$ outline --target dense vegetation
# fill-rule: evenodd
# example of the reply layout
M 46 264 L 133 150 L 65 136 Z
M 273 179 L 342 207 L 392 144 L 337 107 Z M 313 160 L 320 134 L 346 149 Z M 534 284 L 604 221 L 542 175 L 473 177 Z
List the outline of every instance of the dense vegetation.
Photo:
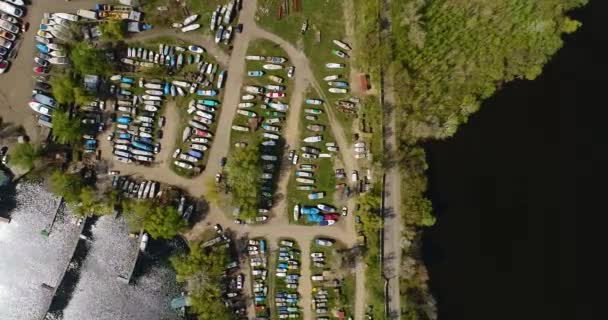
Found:
M 182 219 L 177 209 L 172 205 L 161 205 L 153 201 L 139 201 L 136 200 L 123 202 L 127 220 L 131 228 L 135 230 L 144 229 L 154 238 L 163 238 L 170 239 L 186 229 L 187 225 L 186 221 Z
M 191 308 L 199 320 L 226 320 L 231 319 L 230 311 L 224 304 L 220 290 L 220 284 L 223 272 L 228 261 L 226 248 L 222 246 L 213 247 L 202 249 L 198 243 L 190 243 L 190 250 L 189 254 L 172 257 L 171 262 L 176 272 L 178 282 L 187 282 L 188 291 L 192 304 Z
M 235 207 L 240 208 L 240 216 L 245 219 L 252 219 L 256 217 L 261 197 L 261 188 L 259 180 L 262 174 L 262 165 L 260 151 L 257 143 L 249 143 L 246 147 L 238 148 L 233 148 L 225 169 L 227 173 L 227 186 L 232 195 L 232 200 Z
M 510 1 L 460 0 L 410 0 L 392 2 L 393 38 L 392 47 L 394 66 L 395 84 L 399 99 L 401 138 L 408 142 L 429 138 L 440 139 L 451 136 L 456 132 L 458 125 L 467 121 L 469 115 L 476 111 L 483 100 L 491 96 L 503 83 L 517 79 L 534 79 L 541 74 L 542 68 L 562 45 L 561 34 L 575 31 L 580 24 L 566 16 L 565 12 L 586 2 L 586 0 L 549 0 L 539 1 L 517 0 Z
M 70 206 L 75 214 L 80 217 L 84 217 L 94 215 L 102 215 L 111 213 L 114 205 L 112 198 L 107 195 L 100 192 L 89 183 L 78 173 L 67 173 L 56 169 L 51 175 L 49 179 L 49 186 L 51 191 L 57 195 L 63 197 L 64 201 Z
M 61 104 L 68 104 L 75 103 L 79 105 L 82 105 L 88 102 L 92 99 L 90 95 L 81 87 L 79 85 L 76 79 L 71 75 L 67 73 L 63 74 L 58 74 L 52 77 L 50 81 L 52 88 L 53 97 Z
M 56 110 L 53 115 L 53 134 L 59 143 L 64 144 L 75 144 L 80 142 L 83 134 L 85 130 L 83 125 L 79 117 L 70 117 L 69 113 L 65 111 L 60 110 Z
M 111 21 L 107 21 L 104 23 L 100 24 L 101 34 L 102 39 L 108 41 L 112 41 L 123 40 L 125 36 L 126 30 L 126 23 L 122 20 L 115 20 Z
M 113 71 L 113 67 L 109 62 L 103 50 L 94 47 L 86 42 L 79 42 L 70 49 L 69 56 L 71 62 L 74 70 L 81 75 L 105 75 L 109 74 Z
M 42 155 L 42 151 L 40 147 L 36 145 L 35 145 L 28 142 L 24 143 L 19 143 L 15 146 L 10 158 L 9 157 L 9 162 L 11 165 L 15 165 L 25 170 L 30 170 L 34 167 L 35 163 Z

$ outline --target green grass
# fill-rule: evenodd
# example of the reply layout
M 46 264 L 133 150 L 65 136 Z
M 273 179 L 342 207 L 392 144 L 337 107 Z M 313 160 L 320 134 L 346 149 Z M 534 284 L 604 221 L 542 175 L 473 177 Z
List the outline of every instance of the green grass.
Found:
M 383 111 L 377 97 L 373 96 L 368 96 L 361 100 L 360 119 L 360 127 L 361 137 L 367 142 L 367 146 L 373 157 L 373 162 L 380 164 L 384 161 L 383 127 Z
M 246 65 L 247 71 L 262 70 L 266 73 L 261 77 L 251 77 L 245 76 L 243 87 L 250 85 L 262 86 L 272 84 L 276 84 L 268 78 L 268 74 L 283 77 L 284 81 L 281 85 L 286 87 L 286 97 L 272 100 L 282 102 L 288 104 L 293 88 L 292 83 L 287 76 L 287 68 L 289 61 L 284 64 L 285 68 L 280 70 L 275 70 L 269 71 L 262 68 L 265 62 L 251 61 L 246 61 Z M 264 40 L 257 40 L 249 44 L 248 54 L 253 55 L 274 56 L 287 57 L 286 53 L 279 47 L 268 41 Z M 251 132 L 246 132 L 231 130 L 230 139 L 231 148 L 235 148 L 235 143 L 240 142 L 244 142 L 248 144 L 262 142 L 265 130 L 261 128 L 262 122 L 257 130 Z M 270 124 L 280 128 L 280 132 L 271 132 L 282 137 L 277 141 L 277 146 L 264 151 L 263 154 L 273 153 L 281 160 L 283 148 L 285 141 L 282 135 L 284 131 L 285 121 L 289 112 L 289 110 L 279 117 L 284 119 L 281 123 Z M 254 102 L 256 106 L 245 109 L 256 113 L 257 117 L 262 119 L 275 118 L 274 116 L 265 116 L 265 112 L 271 112 L 274 110 L 269 108 L 263 109 L 264 104 L 260 96 L 255 99 L 247 102 Z M 232 124 L 249 127 L 248 121 L 251 119 L 243 115 L 236 114 Z M 279 175 L 281 161 L 276 161 L 274 170 L 273 179 L 270 184 L 273 190 L 275 190 Z M 242 94 L 247 94 L 243 89 Z
M 311 260 L 311 275 L 321 274 L 325 271 L 329 271 L 334 275 L 340 275 L 342 285 L 337 288 L 329 287 L 319 283 L 313 282 L 313 300 L 315 292 L 322 289 L 327 291 L 328 300 L 327 307 L 329 311 L 328 316 L 334 310 L 344 310 L 347 318 L 354 315 L 355 274 L 350 270 L 342 270 L 339 251 L 347 247 L 342 243 L 337 242 L 331 247 L 318 246 L 313 241 L 310 248 L 310 252 L 320 252 L 324 253 L 325 259 L 325 267 L 315 267 L 311 257 L 305 257 Z
M 293 170 L 291 170 L 287 193 L 288 208 L 287 213 L 291 223 L 308 224 L 302 216 L 298 222 L 294 221 L 292 209 L 297 204 L 309 206 L 322 203 L 330 205 L 333 201 L 336 183 L 334 168 L 334 157 L 339 156 L 335 153 L 327 152 L 323 144 L 327 142 L 335 142 L 331 129 L 325 106 L 320 106 L 304 105 L 300 117 L 300 132 L 299 141 L 306 137 L 319 134 L 305 129 L 308 124 L 319 124 L 325 126 L 325 130 L 322 132 L 324 139 L 321 143 L 309 144 L 302 142 L 298 145 L 298 154 L 301 150 L 299 148 L 306 145 L 319 148 L 323 145 L 322 152 L 334 154 L 332 158 L 318 158 L 313 160 L 300 157 L 298 163 L 301 164 L 312 164 L 316 165 L 314 177 L 316 181 L 314 190 L 310 191 L 306 191 L 296 190 L 299 184 L 296 180 L 295 172 L 298 166 L 293 166 Z M 306 115 L 303 110 L 307 108 L 314 108 L 321 109 L 325 112 L 317 116 L 317 121 L 312 122 L 305 119 Z M 323 191 L 326 193 L 324 199 L 314 200 L 308 200 L 308 193 Z M 307 97 L 313 98 L 311 95 Z
M 336 101 L 347 98 L 350 94 L 334 94 L 327 91 L 329 87 L 323 79 L 326 75 L 338 74 L 342 75 L 342 80 L 349 81 L 350 70 L 349 65 L 349 59 L 343 59 L 332 54 L 331 50 L 340 49 L 331 41 L 335 39 L 342 40 L 345 36 L 345 26 L 341 1 L 313 0 L 302 1 L 302 11 L 298 12 L 290 9 L 290 14 L 279 20 L 277 13 L 281 0 L 259 0 L 257 9 L 258 25 L 278 35 L 303 51 L 310 60 L 312 70 L 323 91 L 328 98 L 327 102 L 333 107 Z M 353 116 L 336 110 L 336 117 L 342 126 L 347 136 L 352 135 L 352 126 Z M 327 62 L 334 62 L 347 64 L 344 69 L 332 70 L 325 67 Z M 301 26 L 307 18 L 309 25 L 308 30 L 303 36 L 301 32 Z

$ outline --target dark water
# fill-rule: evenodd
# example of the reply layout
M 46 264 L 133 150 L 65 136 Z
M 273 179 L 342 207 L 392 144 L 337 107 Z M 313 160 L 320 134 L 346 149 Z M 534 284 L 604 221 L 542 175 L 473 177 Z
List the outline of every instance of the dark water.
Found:
M 440 319 L 518 319 L 600 319 L 595 303 L 604 303 L 605 289 L 598 283 L 608 269 L 604 263 L 606 225 L 608 178 L 608 6 L 607 1 L 595 0 L 587 7 L 571 14 L 585 25 L 576 34 L 565 37 L 565 45 L 544 70 L 543 76 L 534 81 L 521 81 L 510 84 L 492 99 L 449 141 L 430 144 L 428 148 L 430 194 L 439 217 L 437 225 L 425 233 L 424 256 L 430 271 L 432 289 L 439 302 Z

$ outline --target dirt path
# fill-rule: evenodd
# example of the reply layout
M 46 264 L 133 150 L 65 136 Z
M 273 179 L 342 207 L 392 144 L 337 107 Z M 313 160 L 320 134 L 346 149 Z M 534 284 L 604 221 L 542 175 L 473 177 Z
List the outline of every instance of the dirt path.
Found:
M 401 214 L 400 210 L 401 204 L 401 179 L 399 169 L 395 162 L 391 160 L 391 165 L 386 171 L 384 185 L 384 199 L 383 258 L 383 274 L 388 283 L 386 302 L 388 307 L 386 311 L 389 319 L 399 319 L 401 315 L 401 301 L 399 271 L 401 267 L 402 252 L 401 248 L 402 230 Z M 398 145 L 396 119 L 394 113 L 396 102 L 393 78 L 385 68 L 381 87 L 384 117 L 384 137 L 385 153 L 394 158 Z M 386 34 L 391 32 L 390 0 L 383 0 L 382 20 L 386 22 L 382 31 L 382 38 L 387 38 Z

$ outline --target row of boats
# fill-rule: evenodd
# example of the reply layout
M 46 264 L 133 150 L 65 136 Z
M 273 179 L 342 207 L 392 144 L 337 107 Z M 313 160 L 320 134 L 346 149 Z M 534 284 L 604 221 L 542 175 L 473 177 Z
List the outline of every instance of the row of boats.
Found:
M 234 18 L 235 14 L 241 6 L 241 0 L 234 0 L 223 6 L 218 5 L 211 15 L 210 28 L 211 31 L 215 31 L 215 43 L 223 42 L 227 45 L 229 44 L 232 38 L 233 34 L 233 28 L 230 24 Z
M 109 79 L 116 83 L 121 89 L 115 93 L 117 98 L 115 109 L 118 113 L 115 123 L 115 130 L 107 139 L 112 141 L 114 159 L 126 163 L 130 163 L 134 161 L 141 163 L 150 163 L 155 160 L 155 156 L 160 150 L 160 144 L 156 143 L 156 138 L 155 133 L 157 128 L 163 126 L 163 121 L 158 121 L 158 112 L 162 106 L 162 95 L 156 95 L 156 90 L 149 89 L 145 90 L 145 94 L 140 96 L 134 95 L 128 90 L 136 85 L 135 78 L 119 75 L 114 75 Z M 162 81 L 139 79 L 139 87 L 144 88 L 155 87 L 158 85 L 163 85 Z

